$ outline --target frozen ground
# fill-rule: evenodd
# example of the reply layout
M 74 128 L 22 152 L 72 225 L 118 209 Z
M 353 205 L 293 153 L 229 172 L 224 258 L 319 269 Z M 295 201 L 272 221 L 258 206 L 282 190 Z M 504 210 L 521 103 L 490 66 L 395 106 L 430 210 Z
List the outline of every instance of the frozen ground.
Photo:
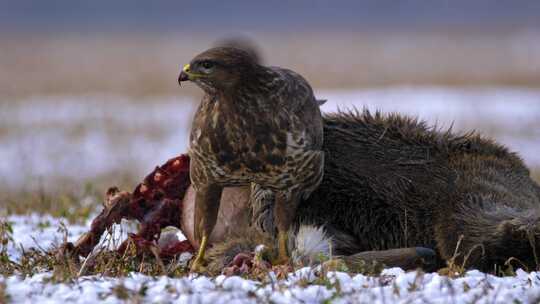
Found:
M 330 272 L 325 275 L 326 280 L 321 280 L 321 274 L 315 269 L 303 268 L 289 275 L 287 279 L 279 280 L 270 272 L 267 282 L 263 283 L 235 277 L 224 277 L 210 278 L 202 276 L 192 276 L 179 278 L 161 277 L 150 277 L 134 272 L 124 278 L 115 278 L 96 276 L 81 277 L 72 283 L 51 283 L 51 273 L 47 272 L 24 278 L 18 276 L 0 277 L 0 284 L 4 285 L 7 296 L 14 303 L 98 303 L 125 303 L 127 298 L 131 303 L 149 302 L 156 303 L 250 303 L 257 302 L 280 303 L 319 303 L 331 300 L 334 303 L 507 303 L 538 303 L 540 299 L 540 272 L 526 272 L 518 269 L 515 277 L 497 277 L 476 271 L 468 271 L 463 278 L 452 279 L 433 273 L 405 272 L 397 268 L 385 269 L 380 277 L 370 277 L 362 275 L 351 275 L 341 272 Z M 62 232 L 56 231 L 60 220 L 48 217 L 28 216 L 12 216 L 6 219 L 12 223 L 14 239 L 21 244 L 15 248 L 10 246 L 9 253 L 12 258 L 16 259 L 21 248 L 35 247 L 35 240 L 45 249 L 52 244 L 63 239 Z M 72 234 L 67 238 L 73 240 L 86 228 L 76 225 L 67 227 Z
M 132 100 L 116 96 L 64 96 L 60 97 L 38 97 L 13 103 L 8 101 L 0 103 L 0 175 L 1 186 L 13 188 L 36 185 L 50 186 L 60 179 L 83 182 L 105 176 L 119 176 L 129 174 L 138 180 L 157 165 L 180 153 L 186 152 L 187 134 L 192 114 L 196 104 L 192 99 L 179 97 Z M 443 127 L 454 125 L 455 130 L 476 130 L 493 137 L 520 153 L 530 167 L 540 167 L 540 97 L 540 90 L 501 88 L 482 88 L 460 89 L 433 87 L 398 87 L 384 89 L 347 91 L 317 91 L 318 97 L 329 99 L 323 107 L 324 112 L 334 111 L 338 108 L 362 107 L 409 114 Z

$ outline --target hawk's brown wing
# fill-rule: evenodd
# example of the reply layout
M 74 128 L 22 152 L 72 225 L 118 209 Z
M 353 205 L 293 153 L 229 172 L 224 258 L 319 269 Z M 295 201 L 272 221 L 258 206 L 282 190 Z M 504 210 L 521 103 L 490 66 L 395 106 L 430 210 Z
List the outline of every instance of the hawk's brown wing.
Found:
M 273 99 L 272 104 L 278 105 L 279 109 L 278 119 L 284 123 L 288 122 L 294 125 L 288 128 L 300 132 L 305 132 L 304 138 L 306 140 L 304 148 L 308 150 L 319 150 L 322 148 L 323 136 L 322 119 L 319 107 L 320 103 L 315 97 L 312 89 L 307 80 L 297 73 L 290 70 L 276 67 L 269 68 L 276 74 L 275 79 L 272 81 L 275 86 L 275 90 L 271 93 L 269 98 Z

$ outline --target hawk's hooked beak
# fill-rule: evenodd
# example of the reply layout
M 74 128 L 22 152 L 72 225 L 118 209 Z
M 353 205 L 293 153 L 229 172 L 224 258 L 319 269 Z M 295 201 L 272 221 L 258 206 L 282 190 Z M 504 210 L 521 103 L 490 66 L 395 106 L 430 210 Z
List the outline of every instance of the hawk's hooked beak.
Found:
M 186 64 L 183 68 L 178 78 L 179 85 L 181 85 L 181 82 L 190 80 L 190 64 Z
M 198 78 L 209 77 L 205 74 L 193 72 L 192 71 L 190 68 L 190 64 L 186 64 L 183 68 L 181 73 L 180 73 L 178 81 L 180 85 L 182 81 L 186 81 L 190 80 L 192 81 Z

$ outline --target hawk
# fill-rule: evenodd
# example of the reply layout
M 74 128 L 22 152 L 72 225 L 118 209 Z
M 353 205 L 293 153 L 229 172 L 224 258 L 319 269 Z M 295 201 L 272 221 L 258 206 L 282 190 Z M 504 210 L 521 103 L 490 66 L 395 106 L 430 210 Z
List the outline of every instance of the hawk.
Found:
M 279 262 L 288 261 L 287 247 L 287 232 L 294 218 L 299 201 L 308 197 L 319 185 L 323 177 L 324 155 L 322 150 L 323 138 L 323 124 L 319 104 L 309 83 L 300 75 L 288 69 L 262 66 L 248 52 L 232 47 L 216 47 L 197 55 L 190 63 L 185 65 L 179 76 L 179 82 L 192 81 L 205 92 L 192 123 L 189 148 L 190 164 L 190 178 L 196 191 L 194 231 L 196 239 L 200 241 L 199 251 L 191 269 L 196 271 L 203 267 L 208 237 L 216 222 L 223 187 L 250 185 L 258 191 L 271 192 L 274 199 L 274 221 L 278 231 Z

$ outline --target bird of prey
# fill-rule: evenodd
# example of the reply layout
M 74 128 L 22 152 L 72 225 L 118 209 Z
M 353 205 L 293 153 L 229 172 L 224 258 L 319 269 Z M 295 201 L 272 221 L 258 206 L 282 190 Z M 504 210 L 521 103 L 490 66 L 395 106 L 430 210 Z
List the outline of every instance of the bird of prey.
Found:
M 302 76 L 288 69 L 261 66 L 248 52 L 232 47 L 216 47 L 197 55 L 190 63 L 185 65 L 178 79 L 179 83 L 189 80 L 198 85 L 205 93 L 195 115 L 191 128 L 189 154 L 191 158 L 190 169 L 190 178 L 196 191 L 194 230 L 196 239 L 200 241 L 199 251 L 192 265 L 192 271 L 203 270 L 205 252 L 208 238 L 215 224 L 223 188 L 231 186 L 250 185 L 261 191 L 270 191 L 275 198 L 274 207 L 274 219 L 278 232 L 279 263 L 288 262 L 287 247 L 287 232 L 294 218 L 299 201 L 308 197 L 319 185 L 323 176 L 324 153 L 322 149 L 323 139 L 323 124 L 318 101 L 314 96 L 312 88 Z

